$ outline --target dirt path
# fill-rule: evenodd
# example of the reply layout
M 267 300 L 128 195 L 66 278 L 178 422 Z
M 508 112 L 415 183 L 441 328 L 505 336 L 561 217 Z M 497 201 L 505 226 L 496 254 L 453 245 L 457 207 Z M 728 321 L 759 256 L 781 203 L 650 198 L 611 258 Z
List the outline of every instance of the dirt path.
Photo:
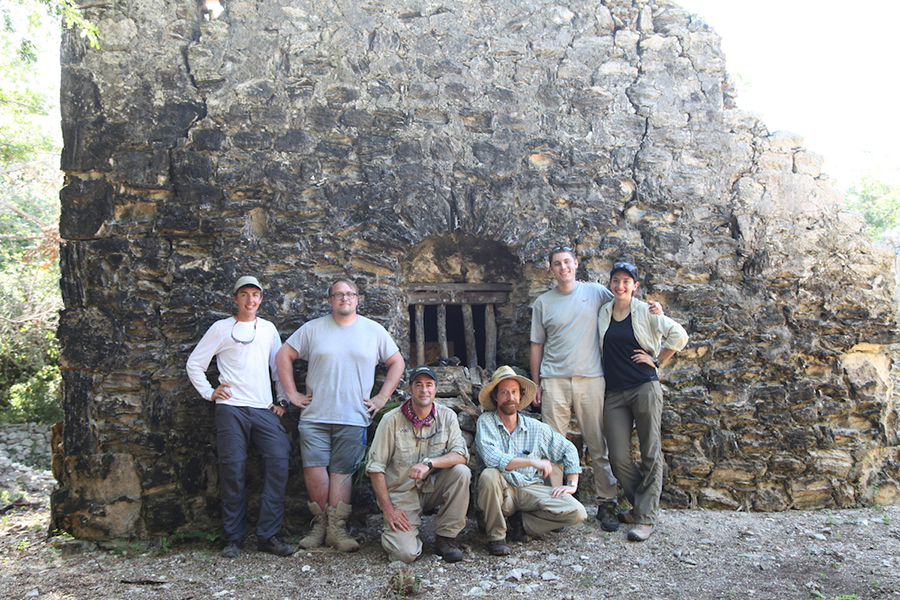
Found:
M 496 558 L 486 554 L 483 539 L 471 523 L 462 536 L 467 552 L 464 561 L 450 566 L 432 554 L 431 533 L 427 533 L 424 555 L 408 570 L 419 589 L 416 598 L 437 599 L 482 595 L 493 598 L 585 599 L 589 598 L 680 599 L 871 599 L 900 598 L 900 506 L 844 511 L 795 511 L 772 514 L 665 510 L 657 532 L 645 543 L 626 542 L 624 532 L 604 533 L 594 519 L 560 534 L 551 534 L 528 544 L 514 544 L 512 557 Z M 0 521 L 0 598 L 93 599 L 97 598 L 200 599 L 270 599 L 323 598 L 368 600 L 401 597 L 390 592 L 390 582 L 400 565 L 387 563 L 374 528 L 354 532 L 364 545 L 359 553 L 343 555 L 327 550 L 299 552 L 288 558 L 277 558 L 250 550 L 237 559 L 221 559 L 216 544 L 173 545 L 120 542 L 100 548 L 63 537 L 47 538 L 48 510 L 43 507 L 10 511 Z

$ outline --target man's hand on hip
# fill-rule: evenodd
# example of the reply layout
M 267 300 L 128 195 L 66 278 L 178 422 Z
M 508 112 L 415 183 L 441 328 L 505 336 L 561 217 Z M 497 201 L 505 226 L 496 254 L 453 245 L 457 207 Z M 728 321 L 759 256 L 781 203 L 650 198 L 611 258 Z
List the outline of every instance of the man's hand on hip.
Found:
M 312 394 L 303 394 L 296 391 L 292 392 L 285 392 L 287 397 L 291 404 L 300 408 L 306 408 L 310 403 L 312 398 Z
M 227 383 L 221 383 L 213 392 L 209 400 L 214 402 L 220 400 L 226 400 L 231 398 L 230 389 L 231 385 Z
M 366 408 L 366 412 L 370 417 L 374 417 L 375 414 L 384 407 L 390 396 L 383 396 L 381 393 L 369 399 L 364 399 L 363 403 Z

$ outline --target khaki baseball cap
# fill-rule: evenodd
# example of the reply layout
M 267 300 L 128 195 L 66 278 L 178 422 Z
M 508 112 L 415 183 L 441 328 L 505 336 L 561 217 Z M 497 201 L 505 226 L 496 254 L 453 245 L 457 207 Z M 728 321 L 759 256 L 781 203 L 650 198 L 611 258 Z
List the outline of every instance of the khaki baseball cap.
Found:
M 262 291 L 262 287 L 256 277 L 250 276 L 243 276 L 238 279 L 233 288 L 233 294 L 237 294 L 237 293 L 242 287 L 249 286 L 253 286 Z

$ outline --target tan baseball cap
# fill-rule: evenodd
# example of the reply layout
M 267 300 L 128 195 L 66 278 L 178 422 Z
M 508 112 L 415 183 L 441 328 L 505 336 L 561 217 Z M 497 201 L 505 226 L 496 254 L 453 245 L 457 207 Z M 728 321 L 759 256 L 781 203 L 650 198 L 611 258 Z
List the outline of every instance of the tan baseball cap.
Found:
M 238 279 L 234 285 L 233 290 L 233 294 L 237 294 L 237 293 L 242 287 L 249 286 L 253 286 L 262 291 L 262 287 L 256 277 L 250 276 L 243 276 Z

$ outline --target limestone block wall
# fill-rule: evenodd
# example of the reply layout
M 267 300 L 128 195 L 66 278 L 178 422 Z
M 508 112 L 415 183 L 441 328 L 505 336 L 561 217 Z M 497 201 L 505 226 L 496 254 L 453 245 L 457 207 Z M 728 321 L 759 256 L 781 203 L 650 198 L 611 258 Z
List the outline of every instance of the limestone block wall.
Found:
M 218 506 L 213 411 L 192 389 L 182 369 L 187 355 L 213 320 L 231 314 L 230 285 L 240 274 L 256 273 L 267 287 L 261 314 L 275 322 L 284 336 L 325 310 L 324 289 L 335 276 L 351 276 L 362 286 L 361 312 L 383 322 L 408 354 L 410 324 L 405 286 L 414 283 L 496 283 L 510 285 L 509 302 L 497 308 L 498 360 L 527 368 L 530 301 L 550 286 L 545 252 L 559 243 L 578 246 L 583 278 L 603 281 L 613 260 L 632 259 L 645 273 L 642 289 L 688 328 L 692 342 L 661 374 L 667 395 L 664 423 L 668 506 L 771 509 L 895 502 L 898 496 L 898 440 L 887 345 L 896 342 L 893 252 L 873 244 L 819 171 L 820 161 L 796 136 L 774 132 L 735 105 L 716 33 L 673 3 L 640 0 L 496 2 L 381 0 L 227 0 L 221 18 L 199 21 L 194 0 L 113 0 L 85 8 L 100 30 L 100 49 L 89 49 L 76 34 L 64 38 L 62 78 L 65 183 L 61 216 L 64 310 L 60 326 L 66 421 L 55 442 L 54 470 L 60 485 L 52 500 L 55 526 L 84 537 L 143 535 L 216 526 Z M 289 520 L 304 517 L 299 465 L 293 463 Z

